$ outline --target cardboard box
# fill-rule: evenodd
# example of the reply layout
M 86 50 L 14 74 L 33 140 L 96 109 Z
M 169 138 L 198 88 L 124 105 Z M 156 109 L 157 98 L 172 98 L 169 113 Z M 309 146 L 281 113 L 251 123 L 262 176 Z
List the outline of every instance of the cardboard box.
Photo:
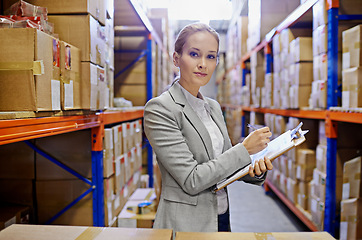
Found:
M 113 163 L 115 158 L 114 154 L 113 135 L 113 129 L 111 128 L 105 128 L 104 131 L 103 151 L 103 177 L 106 178 L 107 178 L 114 174 L 114 170 Z
M 219 239 L 232 240 L 242 240 L 246 239 L 249 240 L 272 239 L 278 240 L 291 239 L 297 239 L 301 240 L 305 239 L 326 240 L 335 240 L 329 233 L 325 232 L 279 232 L 257 233 L 251 233 L 243 232 L 245 233 L 225 232 L 212 232 L 214 233 L 206 232 L 176 232 L 176 236 L 175 240 L 187 240 L 191 239 L 196 240 L 202 240 L 206 239 L 215 240 Z
M 0 230 L 1 230 L 10 226 L 10 225 L 18 223 L 19 224 L 24 224 L 29 223 L 30 219 L 30 209 L 28 206 L 11 204 L 1 203 L 0 206 Z
M 311 84 L 313 80 L 313 63 L 311 62 L 300 62 L 302 63 L 298 63 L 291 65 L 290 69 L 289 74 L 292 80 L 292 85 L 300 85 L 298 86 L 305 85 L 311 85 Z M 292 67 L 293 65 L 294 67 L 294 68 Z
M 315 196 L 310 196 L 311 202 L 311 210 L 312 220 L 315 224 L 318 229 L 319 230 L 321 231 L 324 227 L 324 217 L 325 205 L 324 201 L 314 197 Z
M 94 18 L 99 20 L 104 26 L 105 22 L 105 8 L 104 1 L 80 0 L 70 0 L 58 1 L 36 0 L 27 0 L 27 2 L 42 7 L 46 7 L 49 15 L 56 14 L 83 14 L 90 13 Z M 5 4 L 5 9 L 12 5 L 9 3 L 9 5 Z M 13 3 L 19 0 L 10 0 L 8 1 Z
M 355 108 L 362 107 L 362 68 L 349 68 L 351 69 L 346 69 L 342 71 L 342 107 L 345 108 Z
M 342 199 L 345 200 L 351 198 L 360 198 L 361 196 L 362 190 L 361 192 L 362 187 L 361 180 L 361 157 L 357 157 L 357 158 L 352 159 L 344 163 L 343 172 L 343 184 Z
M 28 179 L 23 180 L 17 179 L 0 179 L 0 191 L 1 201 L 16 204 L 31 206 L 33 206 L 34 203 L 33 192 L 35 192 L 33 181 Z M 21 189 L 21 191 L 14 191 L 14 189 Z
M 293 85 L 290 87 L 289 94 L 289 100 L 290 98 L 289 108 L 293 108 L 296 109 L 309 106 L 309 98 L 311 91 L 311 86 L 309 85 Z
M 297 37 L 297 38 L 293 40 L 290 44 L 291 63 L 292 62 L 294 63 L 308 61 L 312 62 L 313 60 L 313 52 L 312 43 L 313 39 L 310 37 Z
M 316 80 L 312 82 L 312 88 L 309 101 L 309 107 L 310 107 L 314 109 L 325 109 L 327 106 L 327 81 L 325 80 Z
M 142 240 L 146 239 L 155 240 L 172 240 L 172 229 L 132 229 L 111 227 L 111 228 L 72 226 L 53 226 L 31 225 L 27 225 L 15 224 L 0 232 L 0 239 L 4 240 L 7 239 L 31 239 L 46 240 L 51 239 L 58 240 L 66 238 L 66 239 L 73 240 L 79 239 L 79 237 L 88 236 L 95 236 L 100 239 L 108 240 L 112 239 L 137 240 Z
M 10 180 L 11 179 L 35 179 L 35 170 L 34 166 L 35 160 L 34 151 L 23 142 L 15 142 L 17 143 L 6 144 L 0 146 L 0 155 L 2 160 L 0 160 L 0 174 L 1 178 Z
M 313 62 L 313 79 L 316 80 L 324 80 L 328 78 L 328 74 L 327 72 L 328 68 L 327 63 L 327 54 L 323 54 L 315 56 L 314 55 Z
M 63 110 L 77 109 L 81 109 L 81 96 L 80 91 L 81 93 L 80 84 L 81 80 L 80 63 L 80 50 L 77 48 L 63 41 L 60 41 L 60 67 L 61 89 L 60 87 L 61 93 L 61 106 Z
M 362 33 L 361 28 L 362 30 L 362 25 L 357 25 L 357 26 L 342 32 L 342 53 L 343 51 L 342 60 L 342 68 L 345 69 L 362 66 L 362 53 L 361 55 L 362 47 Z
M 316 149 L 316 168 L 320 171 L 324 173 L 326 173 L 327 155 L 327 147 L 328 146 L 319 144 Z
M 47 34 L 38 30 L 29 28 L 16 28 L 4 29 L 0 29 L 0 52 L 2 53 L 0 57 L 0 74 L 1 78 L 0 85 L 0 111 L 51 111 L 60 110 L 60 79 L 59 56 L 59 41 Z
M 101 72 L 102 68 L 92 63 L 88 62 L 82 62 L 81 65 L 82 76 L 81 85 L 81 108 L 84 109 L 96 110 L 98 109 L 99 101 L 99 89 L 98 84 L 100 80 L 100 78 L 102 78 Z
M 355 239 L 361 239 L 362 237 L 362 230 L 361 232 L 362 223 L 361 219 L 362 213 L 362 199 L 352 198 L 350 199 L 341 201 L 341 208 L 340 231 L 340 239 L 342 240 Z
M 313 170 L 316 166 L 315 151 L 310 149 L 299 149 L 297 152 L 298 156 L 297 163 L 297 179 L 301 180 L 302 181 L 310 181 L 313 177 Z
M 100 24 L 90 15 L 54 15 L 52 16 L 48 16 L 49 22 L 54 23 L 54 32 L 59 35 L 59 38 L 80 49 L 81 51 L 81 62 L 91 62 L 98 65 L 104 67 L 105 62 L 104 61 L 105 40 L 101 38 L 100 29 Z
M 298 185 L 298 183 L 297 181 L 290 178 L 287 178 L 287 195 L 289 199 L 290 200 L 294 203 L 297 203 Z
M 128 209 L 131 208 L 137 208 L 138 204 L 142 203 L 145 201 L 143 200 L 128 200 L 121 212 L 118 216 L 118 227 L 135 228 L 152 228 L 153 226 L 153 222 L 155 218 L 155 211 L 150 211 L 144 214 L 137 214 L 137 211 L 133 211 Z

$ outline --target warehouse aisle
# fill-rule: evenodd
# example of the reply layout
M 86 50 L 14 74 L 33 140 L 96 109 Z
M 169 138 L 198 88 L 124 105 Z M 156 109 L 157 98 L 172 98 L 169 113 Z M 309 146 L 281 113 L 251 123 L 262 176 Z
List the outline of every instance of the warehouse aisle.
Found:
M 228 187 L 230 202 L 231 226 L 232 232 L 286 232 L 309 231 L 307 227 L 298 219 L 295 216 L 273 193 L 266 194 L 263 187 L 244 183 L 245 182 L 235 182 Z

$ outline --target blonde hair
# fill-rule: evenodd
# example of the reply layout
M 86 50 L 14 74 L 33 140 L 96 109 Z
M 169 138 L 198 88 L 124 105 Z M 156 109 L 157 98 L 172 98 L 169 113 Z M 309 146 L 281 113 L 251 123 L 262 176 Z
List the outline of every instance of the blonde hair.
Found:
M 219 48 L 219 34 L 212 28 L 208 25 L 203 23 L 191 23 L 193 24 L 186 25 L 179 33 L 176 39 L 175 44 L 175 52 L 181 55 L 182 53 L 183 47 L 187 41 L 188 37 L 197 32 L 200 32 L 205 31 L 211 33 L 217 41 L 218 46 Z

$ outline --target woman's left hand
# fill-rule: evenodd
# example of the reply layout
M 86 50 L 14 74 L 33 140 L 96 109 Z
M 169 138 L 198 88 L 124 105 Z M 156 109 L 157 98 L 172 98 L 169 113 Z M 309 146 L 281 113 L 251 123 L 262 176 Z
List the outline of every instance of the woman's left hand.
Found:
M 272 170 L 273 168 L 273 166 L 269 158 L 265 157 L 262 159 L 255 161 L 255 163 L 254 167 L 252 166 L 249 167 L 249 175 L 252 177 L 256 176 L 260 176 L 266 172 L 268 170 Z

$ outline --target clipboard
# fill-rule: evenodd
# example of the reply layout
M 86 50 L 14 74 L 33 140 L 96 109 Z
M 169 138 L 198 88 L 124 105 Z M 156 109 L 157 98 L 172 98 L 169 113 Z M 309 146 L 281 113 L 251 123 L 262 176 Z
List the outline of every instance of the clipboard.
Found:
M 256 160 L 262 159 L 266 156 L 272 161 L 293 148 L 301 144 L 306 140 L 305 135 L 309 130 L 303 131 L 301 128 L 303 124 L 301 121 L 296 128 L 287 131 L 268 143 L 268 146 L 263 150 L 257 153 L 250 156 L 252 161 L 252 162 L 226 179 L 223 180 L 216 184 L 212 192 L 216 192 L 237 180 L 245 176 L 249 173 L 249 167 L 254 165 Z

